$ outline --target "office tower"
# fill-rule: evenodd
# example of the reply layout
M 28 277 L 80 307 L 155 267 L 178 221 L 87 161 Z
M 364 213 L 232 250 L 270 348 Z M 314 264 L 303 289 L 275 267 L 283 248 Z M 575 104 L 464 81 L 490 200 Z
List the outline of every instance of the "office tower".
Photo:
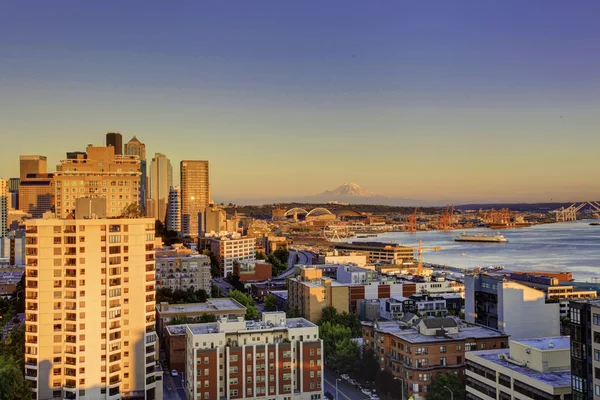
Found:
M 20 210 L 25 212 L 31 214 L 32 218 L 41 218 L 45 212 L 52 210 L 55 204 L 55 198 L 54 175 L 50 173 L 29 173 L 25 179 L 21 179 L 18 194 L 18 205 Z
M 114 147 L 114 151 L 115 155 L 123 155 L 122 136 L 120 133 L 107 133 L 106 136 L 106 147 L 110 146 Z
M 55 174 L 56 194 L 56 213 L 59 218 L 65 218 L 75 210 L 76 200 L 80 198 L 106 198 L 106 216 L 111 217 L 119 217 L 125 208 L 131 204 L 139 204 L 139 197 L 138 193 L 140 174 L 139 170 L 140 162 L 137 156 L 114 155 L 114 147 L 103 147 L 88 145 L 86 153 L 71 153 L 76 158 L 68 158 L 60 161 Z
M 256 239 L 253 237 L 242 237 L 238 234 L 229 234 L 224 236 L 215 235 L 215 237 L 209 237 L 208 242 L 211 250 L 219 262 L 220 275 L 226 278 L 229 274 L 233 274 L 234 263 L 238 263 L 251 264 L 255 262 L 256 250 Z
M 180 187 L 176 186 L 169 189 L 169 197 L 167 209 L 167 213 L 166 228 L 171 231 L 181 233 L 181 225 L 180 220 L 181 216 L 180 199 Z
M 148 192 L 147 216 L 154 218 L 164 223 L 167 215 L 167 205 L 169 197 L 169 191 L 172 184 L 172 167 L 170 162 L 164 154 L 156 153 L 150 164 Z
M 139 200 L 140 208 L 144 211 L 146 210 L 147 192 L 147 174 L 146 153 L 145 144 L 142 143 L 134 136 L 129 142 L 124 145 L 124 155 L 137 155 L 140 160 L 140 170 L 141 174 L 139 186 Z
M 285 312 L 263 312 L 261 320 L 248 323 L 241 317 L 230 320 L 223 318 L 214 323 L 186 325 L 186 350 L 187 358 L 186 379 L 186 399 L 221 399 L 320 399 L 324 390 L 323 357 L 323 345 L 319 337 L 319 328 L 314 324 L 302 318 L 286 318 Z
M 8 184 L 8 188 L 9 192 L 18 192 L 20 183 L 20 178 L 9 178 Z
M 218 233 L 222 231 L 227 231 L 227 218 L 225 210 L 211 203 L 201 214 L 201 218 L 199 222 L 200 228 L 200 234 L 201 236 L 207 233 L 212 233 L 210 232 Z
M 23 267 L 25 264 L 25 236 L 23 230 L 16 231 L 12 231 L 3 237 L 0 237 L 0 258 L 8 259 L 10 266 L 18 266 Z
M 161 372 L 156 371 L 158 352 L 155 328 L 154 220 L 146 218 L 120 219 L 49 219 L 27 220 L 26 225 L 26 317 L 25 350 L 26 378 L 31 381 L 34 389 L 34 399 L 118 399 L 125 398 L 148 399 L 162 399 Z
M 21 181 L 27 178 L 27 174 L 45 174 L 47 171 L 47 157 L 38 155 L 20 155 L 20 177 Z
M 180 197 L 181 203 L 181 223 L 183 236 L 197 237 L 199 234 L 199 214 L 208 206 L 210 194 L 209 185 L 209 168 L 208 161 L 188 160 L 183 160 L 180 164 L 180 175 L 181 193 Z
M 9 196 L 8 187 L 8 182 L 0 178 L 0 238 L 5 236 L 7 232 L 8 228 L 8 194 Z

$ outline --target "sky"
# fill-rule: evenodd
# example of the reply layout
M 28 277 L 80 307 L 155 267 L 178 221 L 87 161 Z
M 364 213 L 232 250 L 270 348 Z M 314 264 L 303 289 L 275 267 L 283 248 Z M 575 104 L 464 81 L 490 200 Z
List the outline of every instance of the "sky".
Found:
M 597 21 L 600 5 L 597 1 L 443 1 L 189 1 L 108 1 L 98 2 L 64 1 L 5 2 L 0 13 L 0 178 L 18 176 L 19 154 L 43 154 L 54 167 L 67 151 L 84 150 L 88 143 L 103 145 L 105 132 L 120 131 L 127 142 L 134 134 L 146 145 L 149 157 L 156 152 L 167 154 L 177 171 L 181 159 L 209 159 L 212 197 L 218 201 L 255 201 L 316 194 L 352 181 L 379 195 L 436 202 L 565 201 L 599 199 L 598 156 L 600 148 L 600 25 Z

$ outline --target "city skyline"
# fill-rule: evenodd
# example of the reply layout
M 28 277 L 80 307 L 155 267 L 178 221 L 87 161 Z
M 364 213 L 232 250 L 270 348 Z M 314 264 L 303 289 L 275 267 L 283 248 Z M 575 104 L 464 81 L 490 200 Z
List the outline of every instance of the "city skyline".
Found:
M 502 3 L 438 2 L 435 8 L 420 4 L 376 5 L 358 2 L 283 4 L 277 2 L 212 4 L 189 4 L 180 8 L 144 3 L 142 17 L 137 3 L 120 4 L 118 14 L 109 4 L 41 5 L 32 10 L 21 4 L 9 4 L 0 31 L 3 58 L 0 97 L 3 144 L 0 148 L 0 178 L 19 177 L 18 155 L 43 154 L 54 167 L 67 151 L 83 150 L 88 143 L 103 145 L 106 132 L 121 132 L 124 143 L 135 135 L 148 146 L 149 154 L 164 153 L 173 163 L 175 176 L 179 176 L 178 160 L 209 160 L 211 167 L 211 195 L 216 202 L 267 202 L 311 196 L 353 181 L 375 194 L 432 203 L 577 201 L 598 198 L 598 182 L 593 173 L 600 136 L 596 134 L 600 57 L 594 50 L 600 43 L 600 28 L 593 18 L 600 5 L 590 1 L 573 8 L 556 1 L 526 3 L 511 1 Z M 110 20 L 113 28 L 106 31 L 105 20 Z

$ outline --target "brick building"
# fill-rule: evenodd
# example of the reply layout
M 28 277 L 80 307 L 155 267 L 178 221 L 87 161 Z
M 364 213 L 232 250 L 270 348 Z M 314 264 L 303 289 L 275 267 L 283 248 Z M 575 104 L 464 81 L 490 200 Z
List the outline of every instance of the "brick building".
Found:
M 222 319 L 216 323 L 188 325 L 186 329 L 186 345 L 187 365 L 191 367 L 186 372 L 186 399 L 194 399 L 217 400 L 222 398 L 233 399 L 254 399 L 260 397 L 281 400 L 287 399 L 310 400 L 322 398 L 323 388 L 323 350 L 317 326 L 302 318 L 287 319 L 284 312 L 264 312 L 261 321 L 244 321 L 241 317 L 235 320 Z
M 467 326 L 454 318 L 446 317 L 444 318 L 428 318 L 416 320 L 413 325 L 396 322 L 363 322 L 363 338 L 365 346 L 373 350 L 379 359 L 382 368 L 386 368 L 396 377 L 402 381 L 402 389 L 407 397 L 414 396 L 415 400 L 425 399 L 437 374 L 454 373 L 464 380 L 465 358 L 465 351 L 489 349 L 500 349 L 508 347 L 508 336 L 495 330 L 479 326 Z
M 272 277 L 272 265 L 267 262 L 256 261 L 247 263 L 238 262 L 234 263 L 233 268 L 233 275 L 239 276 L 241 282 L 260 281 L 270 280 Z

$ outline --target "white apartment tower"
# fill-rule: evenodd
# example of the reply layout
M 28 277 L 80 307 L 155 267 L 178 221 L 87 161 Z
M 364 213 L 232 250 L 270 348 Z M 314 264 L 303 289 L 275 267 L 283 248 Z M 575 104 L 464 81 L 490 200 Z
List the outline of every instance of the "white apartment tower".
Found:
M 8 188 L 8 181 L 0 179 L 0 238 L 5 236 L 8 228 L 8 195 L 9 197 Z
M 317 326 L 302 318 L 287 319 L 284 312 L 263 312 L 261 321 L 244 321 L 243 316 L 233 320 L 222 318 L 215 323 L 188 325 L 186 329 L 186 399 L 191 400 L 201 399 L 206 400 L 234 399 L 305 400 L 323 399 L 323 348 Z
M 155 291 L 154 220 L 146 218 L 134 219 L 47 219 L 29 220 L 26 224 L 26 301 L 25 376 L 32 384 L 35 400 L 60 399 L 93 399 L 162 399 L 162 373 L 157 369 L 158 349 L 155 328 Z
M 166 228 L 171 231 L 181 233 L 181 224 L 180 189 L 179 185 L 174 187 L 170 187 L 169 192 L 169 196 L 168 200 L 167 211 Z

